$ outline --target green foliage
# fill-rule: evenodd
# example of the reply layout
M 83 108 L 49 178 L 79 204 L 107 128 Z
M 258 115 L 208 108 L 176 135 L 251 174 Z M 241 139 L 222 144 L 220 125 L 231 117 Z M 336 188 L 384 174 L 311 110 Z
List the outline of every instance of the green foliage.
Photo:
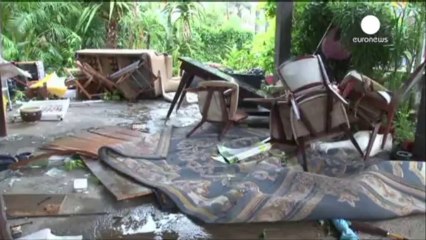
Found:
M 306 54 L 310 54 L 314 52 L 317 46 L 327 27 L 331 21 L 332 17 L 331 11 L 327 7 L 327 2 L 296 2 L 294 9 L 293 27 L 292 34 L 292 55 L 297 56 Z
M 367 15 L 373 15 L 378 17 L 381 22 L 381 26 L 378 37 L 386 37 L 392 42 L 392 29 L 393 25 L 391 24 L 392 16 L 390 10 L 390 4 L 382 2 L 297 2 L 296 7 L 295 14 L 293 41 L 294 46 L 293 51 L 294 55 L 310 54 L 315 52 L 317 46 L 330 23 L 332 22 L 334 26 L 338 26 L 342 31 L 342 42 L 352 53 L 352 63 L 357 70 L 371 76 L 374 67 L 384 67 L 389 63 L 391 55 L 391 49 L 389 45 L 381 44 L 357 44 L 353 43 L 353 37 L 368 37 L 362 31 L 360 25 L 361 19 Z
M 104 99 L 102 100 L 111 101 L 119 101 L 123 99 L 124 99 L 124 98 L 120 92 L 116 90 L 112 91 L 114 92 L 105 92 L 102 98 Z
M 294 55 L 310 54 L 314 52 L 324 33 L 331 22 L 342 30 L 342 42 L 352 53 L 352 57 L 351 61 L 353 68 L 367 75 L 372 76 L 377 75 L 377 69 L 396 72 L 401 66 L 403 57 L 407 60 L 409 69 L 414 65 L 413 60 L 418 57 L 418 51 L 421 47 L 421 40 L 424 33 L 425 21 L 425 14 L 424 3 L 409 3 L 406 8 L 402 8 L 395 6 L 388 2 L 297 2 L 294 15 L 292 40 L 293 46 L 292 51 Z M 376 36 L 381 38 L 385 37 L 389 39 L 389 44 L 357 44 L 353 43 L 353 37 L 368 37 L 362 31 L 360 25 L 361 19 L 367 15 L 373 15 L 379 18 L 382 26 Z
M 415 123 L 412 118 L 411 115 L 411 111 L 409 105 L 410 104 L 405 103 L 400 106 L 395 118 L 396 118 L 395 125 L 395 142 L 400 143 L 407 140 L 412 141 L 414 141 L 415 129 L 416 128 Z
M 239 27 L 243 20 L 234 14 L 223 18 L 225 4 L 211 4 L 212 8 L 207 12 L 199 2 L 180 1 L 163 3 L 157 2 L 114 2 L 73 2 L 69 3 L 49 2 L 37 2 L 1 3 L 2 21 L 2 37 L 3 55 L 6 59 L 15 61 L 42 60 L 47 71 L 54 71 L 61 72 L 61 68 L 73 67 L 75 59 L 75 51 L 84 48 L 102 48 L 109 46 L 124 48 L 149 48 L 168 53 L 172 55 L 177 68 L 177 56 L 189 56 L 204 61 L 222 62 L 231 49 L 240 49 L 253 41 L 253 34 Z M 225 5 L 228 13 L 228 6 L 234 5 L 240 10 L 248 6 L 238 3 Z
M 243 47 L 245 48 L 240 49 L 234 48 L 231 50 L 227 56 L 226 60 L 224 61 L 224 65 L 231 68 L 235 70 L 244 70 L 256 67 L 257 61 L 256 57 L 255 56 L 252 52 L 251 50 L 251 46 L 246 46 Z
M 267 85 L 262 83 L 261 88 L 262 91 L 270 96 L 278 97 L 283 95 L 285 92 L 286 88 L 283 86 L 279 86 Z
M 195 29 L 199 38 L 200 45 L 199 49 L 196 53 L 199 58 L 198 59 L 202 61 L 207 61 L 220 62 L 226 57 L 227 53 L 233 49 L 242 49 L 245 44 L 252 42 L 253 38 L 253 33 L 239 29 L 235 27 L 228 27 L 220 28 L 206 27 L 202 26 Z
M 420 64 L 421 46 L 425 31 L 425 2 L 408 2 L 405 7 L 387 2 L 329 2 L 296 2 L 294 15 L 292 41 L 292 55 L 310 54 L 314 52 L 324 33 L 331 22 L 342 30 L 342 42 L 352 53 L 351 63 L 353 68 L 379 81 L 392 91 L 399 89 L 410 73 L 412 68 Z M 390 44 L 354 44 L 352 38 L 357 37 L 366 37 L 360 27 L 360 21 L 367 15 L 374 15 L 380 20 L 381 26 L 377 36 L 388 38 Z M 410 104 L 406 103 L 400 108 L 396 117 L 396 141 L 413 139 L 414 129 L 414 122 L 410 117 Z M 405 69 L 401 69 L 404 59 L 406 63 Z
M 264 33 L 258 34 L 254 37 L 252 44 L 247 44 L 241 49 L 233 48 L 229 53 L 227 57 L 224 62 L 225 65 L 236 70 L 241 70 L 259 67 L 265 70 L 267 74 L 272 74 L 275 69 L 274 61 L 275 51 L 275 18 L 273 18 L 268 20 L 269 26 L 268 30 Z
M 74 157 L 76 158 L 72 158 L 67 161 L 65 161 L 64 167 L 67 171 L 71 171 L 77 169 L 85 169 L 86 167 L 83 161 L 78 157 Z
M 7 12 L 6 17 L 2 16 L 2 43 L 5 49 L 4 56 L 6 59 L 18 61 L 35 60 L 44 60 L 48 71 L 72 64 L 74 55 L 74 50 L 80 48 L 81 44 L 81 37 L 75 30 L 75 21 L 80 15 L 80 3 L 27 2 L 29 3 L 4 3 L 0 4 L 2 14 Z
M 267 0 L 265 3 L 264 7 L 262 8 L 264 9 L 266 14 L 269 18 L 273 18 L 276 17 L 276 13 L 277 3 L 276 1 Z
M 24 101 L 26 100 L 26 96 L 24 92 L 17 90 L 15 93 L 15 95 L 13 99 L 13 102 L 20 101 Z

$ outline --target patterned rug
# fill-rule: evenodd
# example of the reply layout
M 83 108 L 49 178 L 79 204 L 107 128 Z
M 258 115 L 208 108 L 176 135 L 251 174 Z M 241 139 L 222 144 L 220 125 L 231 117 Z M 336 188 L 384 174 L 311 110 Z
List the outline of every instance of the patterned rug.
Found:
M 125 156 L 123 147 L 117 151 L 112 147 L 102 147 L 99 152 L 100 159 L 116 170 L 155 190 L 160 206 L 174 206 L 187 215 L 208 223 L 233 223 L 312 220 L 337 218 L 367 220 L 385 219 L 425 212 L 425 166 L 424 162 L 374 161 L 364 164 L 358 155 L 336 150 L 329 155 L 308 151 L 310 167 L 314 173 L 307 173 L 292 167 L 283 166 L 282 160 L 263 154 L 243 163 L 231 165 L 212 160 L 211 155 L 216 153 L 217 137 L 217 130 L 208 125 L 190 138 L 183 137 L 191 128 L 174 128 L 167 160 L 150 160 Z M 232 128 L 223 141 L 227 147 L 245 147 L 265 138 L 268 132 L 244 128 Z

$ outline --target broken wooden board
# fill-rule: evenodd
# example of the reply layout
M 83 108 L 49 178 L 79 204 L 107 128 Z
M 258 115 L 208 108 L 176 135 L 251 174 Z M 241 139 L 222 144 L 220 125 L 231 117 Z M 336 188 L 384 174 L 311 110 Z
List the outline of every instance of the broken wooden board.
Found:
M 61 210 L 64 201 L 67 195 L 61 194 L 4 194 L 3 197 L 6 208 L 6 213 L 8 217 L 24 217 L 57 215 Z
M 163 159 L 167 157 L 170 141 L 172 131 L 170 127 L 165 127 L 160 133 L 145 133 L 120 127 L 104 127 L 106 128 L 93 129 L 77 134 L 74 136 L 68 136 L 61 138 L 55 140 L 49 144 L 42 147 L 43 150 L 51 150 L 57 154 L 68 154 L 71 152 L 93 159 L 97 159 L 98 155 L 98 150 L 102 147 L 110 147 L 124 155 L 128 156 L 145 158 L 150 159 Z
M 118 201 L 147 195 L 152 194 L 152 191 L 148 188 L 141 185 L 126 177 L 121 175 L 115 171 L 99 161 L 83 158 L 86 165 L 90 170 L 109 191 L 115 196 Z

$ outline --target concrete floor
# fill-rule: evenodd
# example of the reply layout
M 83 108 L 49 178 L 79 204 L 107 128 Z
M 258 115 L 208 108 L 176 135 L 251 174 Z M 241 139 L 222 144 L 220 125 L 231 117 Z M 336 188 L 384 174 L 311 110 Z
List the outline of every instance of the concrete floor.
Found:
M 117 202 L 113 196 L 102 186 L 95 179 L 88 170 L 84 169 L 65 171 L 61 165 L 56 166 L 46 165 L 47 159 L 44 164 L 40 161 L 40 168 L 31 168 L 19 170 L 23 175 L 7 176 L 5 171 L 0 173 L 0 189 L 4 194 L 17 193 L 60 193 L 67 194 L 63 209 L 71 212 L 92 212 L 107 211 L 107 215 L 59 218 L 37 218 L 31 219 L 33 224 L 23 226 L 24 235 L 45 228 L 51 228 L 53 233 L 57 235 L 83 235 L 85 239 L 102 238 L 111 238 L 147 239 L 158 238 L 201 239 L 205 238 L 224 239 L 258 239 L 262 232 L 266 233 L 265 239 L 338 239 L 316 222 L 291 222 L 248 224 L 218 225 L 210 225 L 194 222 L 182 214 L 162 212 L 156 205 L 153 197 L 145 197 Z M 6 153 L 15 154 L 21 152 L 34 150 L 57 137 L 76 133 L 87 128 L 118 125 L 123 126 L 129 126 L 133 123 L 143 124 L 147 131 L 154 132 L 164 126 L 164 118 L 169 104 L 160 100 L 152 100 L 131 104 L 110 102 L 86 104 L 75 104 L 70 107 L 64 120 L 60 122 L 49 122 L 25 123 L 21 122 L 9 123 L 8 128 L 9 136 L 0 140 L 0 153 Z M 425 216 L 412 216 L 392 220 L 371 223 L 414 239 L 425 239 Z M 168 121 L 168 125 L 185 126 L 195 123 L 200 117 L 196 104 L 184 107 Z M 89 178 L 89 188 L 87 193 L 74 193 L 72 187 L 72 179 L 84 177 Z M 44 174 L 53 167 L 64 170 L 58 175 L 52 177 Z M 10 225 L 29 221 L 26 219 L 10 220 Z M 377 236 L 362 235 L 361 239 L 377 239 Z

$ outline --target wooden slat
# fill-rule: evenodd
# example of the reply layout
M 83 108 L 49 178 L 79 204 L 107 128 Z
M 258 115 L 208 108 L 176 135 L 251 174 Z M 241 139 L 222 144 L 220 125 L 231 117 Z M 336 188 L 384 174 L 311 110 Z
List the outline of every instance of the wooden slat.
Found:
M 109 191 L 115 196 L 118 201 L 133 198 L 147 195 L 152 194 L 152 191 L 148 188 L 136 183 L 132 180 L 119 174 L 115 171 L 106 166 L 102 163 L 100 161 L 83 158 L 86 165 L 90 170 Z
M 6 213 L 8 217 L 24 217 L 56 215 L 60 213 L 63 203 L 67 195 L 61 194 L 5 194 L 3 196 L 5 205 L 7 209 Z

